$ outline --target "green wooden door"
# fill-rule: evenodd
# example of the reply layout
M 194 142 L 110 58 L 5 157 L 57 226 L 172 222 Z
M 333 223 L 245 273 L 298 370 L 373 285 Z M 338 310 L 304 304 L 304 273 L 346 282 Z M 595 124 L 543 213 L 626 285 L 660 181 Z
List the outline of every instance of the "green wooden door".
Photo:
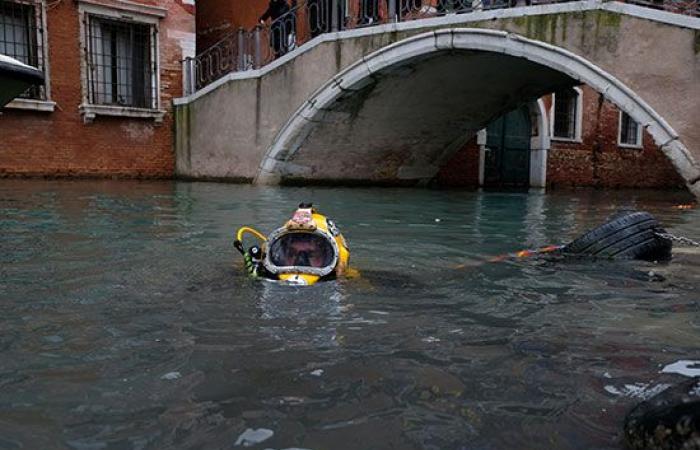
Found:
M 484 172 L 484 187 L 501 187 L 524 188 L 529 187 L 531 126 L 527 107 L 521 107 L 493 121 L 487 128 L 487 137 Z

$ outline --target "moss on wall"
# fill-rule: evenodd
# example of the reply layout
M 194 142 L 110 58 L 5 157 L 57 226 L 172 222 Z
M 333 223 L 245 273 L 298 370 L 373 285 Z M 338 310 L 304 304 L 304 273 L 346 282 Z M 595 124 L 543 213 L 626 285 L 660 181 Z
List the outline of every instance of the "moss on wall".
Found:
M 507 29 L 524 35 L 529 38 L 553 44 L 560 42 L 565 42 L 572 33 L 571 26 L 577 26 L 580 30 L 580 44 L 582 48 L 589 44 L 597 45 L 600 41 L 609 42 L 614 35 L 611 31 L 617 32 L 622 20 L 620 14 L 606 11 L 586 11 L 584 12 L 573 12 L 519 17 L 503 20 L 499 26 L 495 26 L 496 29 Z

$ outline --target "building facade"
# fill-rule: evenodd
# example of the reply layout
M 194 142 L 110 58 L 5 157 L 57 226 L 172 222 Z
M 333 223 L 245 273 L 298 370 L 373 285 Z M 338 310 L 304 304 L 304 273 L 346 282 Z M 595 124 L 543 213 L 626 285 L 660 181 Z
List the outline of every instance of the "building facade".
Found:
M 504 127 L 495 137 L 493 127 L 471 140 L 447 162 L 442 167 L 435 181 L 435 185 L 449 187 L 508 186 L 515 185 L 522 186 L 626 188 L 676 188 L 685 185 L 671 163 L 641 126 L 590 87 L 581 86 L 543 97 L 539 102 L 546 130 L 536 130 L 543 123 L 534 116 L 529 119 L 530 136 L 545 136 L 547 150 L 539 176 L 528 176 L 527 172 L 532 169 L 529 157 L 510 150 L 504 152 L 503 147 L 509 147 L 505 137 L 513 132 Z M 253 0 L 241 3 L 213 0 L 199 6 L 197 22 L 198 52 L 208 49 L 224 36 L 230 35 L 240 28 L 249 30 L 256 26 L 259 17 L 268 8 L 269 0 Z M 376 20 L 386 16 L 388 2 L 355 0 L 340 2 L 346 17 L 339 22 Z M 312 21 L 328 2 L 321 0 L 289 1 L 289 6 L 298 8 L 293 34 L 303 34 L 317 22 Z M 414 3 L 423 7 L 439 8 L 444 3 L 439 0 L 428 0 Z M 528 144 L 520 150 L 531 152 Z M 499 145 L 498 136 L 503 138 Z M 367 8 L 376 3 L 375 8 Z M 494 170 L 504 172 L 494 174 Z
M 47 78 L 44 86 L 31 89 L 3 109 L 0 119 L 0 176 L 32 175 L 49 176 L 72 176 L 171 177 L 174 169 L 171 99 L 182 95 L 182 60 L 195 54 L 195 13 L 193 0 L 0 0 L 0 52 L 41 69 Z
M 182 60 L 206 49 L 237 30 L 253 28 L 269 4 L 267 0 L 236 1 L 212 0 L 198 4 L 195 24 L 194 0 L 0 0 L 0 52 L 41 69 L 46 75 L 46 85 L 32 89 L 3 109 L 0 118 L 0 176 L 72 176 L 173 177 L 174 170 L 172 99 L 183 94 Z M 525 185 L 558 187 L 563 186 L 676 188 L 684 185 L 669 161 L 642 128 L 591 88 L 581 86 L 544 97 L 539 102 L 546 118 L 546 130 L 534 130 L 541 123 L 531 119 L 531 135 L 547 135 L 548 146 L 541 177 L 534 184 L 522 171 L 533 171 L 529 159 L 506 145 L 507 123 L 499 122 L 500 131 L 491 128 L 473 139 L 444 164 L 435 181 L 438 186 L 461 187 Z M 365 2 L 346 2 L 345 11 L 357 15 Z M 313 9 L 298 17 L 322 17 Z M 303 5 L 322 5 L 321 0 L 310 0 Z M 382 1 L 376 15 L 386 14 Z M 529 143 L 518 150 L 530 152 Z M 299 20 L 295 27 L 303 27 L 306 22 Z
M 654 142 L 650 135 L 627 115 L 605 99 L 601 94 L 586 86 L 582 86 L 571 90 L 563 108 L 557 106 L 557 93 L 545 99 L 550 117 L 552 143 L 547 165 L 547 185 L 552 186 L 584 186 L 608 188 L 682 188 L 684 183 L 669 160 Z
M 600 94 L 588 86 L 580 86 L 544 97 L 539 101 L 545 113 L 549 147 L 547 151 L 543 183 L 548 187 L 644 188 L 683 188 L 683 181 L 667 158 L 644 129 Z M 489 183 L 488 170 L 488 154 L 497 150 L 489 137 L 490 127 L 483 136 L 473 138 L 442 167 L 436 180 L 437 185 L 447 187 L 509 186 L 514 183 Z M 527 184 L 528 173 L 516 179 L 525 180 L 519 187 Z M 533 130 L 528 135 L 540 134 L 538 130 Z M 531 167 L 525 166 L 522 170 L 529 172 Z M 534 119 L 529 126 L 536 127 Z M 531 151 L 523 147 L 520 151 Z

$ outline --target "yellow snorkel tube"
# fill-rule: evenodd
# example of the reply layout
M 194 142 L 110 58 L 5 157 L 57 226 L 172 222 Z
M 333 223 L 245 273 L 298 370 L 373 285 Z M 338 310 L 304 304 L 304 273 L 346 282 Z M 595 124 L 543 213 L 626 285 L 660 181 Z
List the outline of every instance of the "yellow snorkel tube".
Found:
M 266 237 L 258 231 L 250 227 L 243 227 L 238 230 L 234 245 L 243 255 L 247 269 L 253 276 L 276 280 L 295 285 L 311 285 L 321 280 L 333 279 L 347 273 L 350 253 L 347 242 L 333 221 L 316 211 L 311 204 L 302 203 L 289 221 Z M 243 245 L 243 237 L 249 233 L 260 241 L 260 246 L 253 246 L 246 251 Z

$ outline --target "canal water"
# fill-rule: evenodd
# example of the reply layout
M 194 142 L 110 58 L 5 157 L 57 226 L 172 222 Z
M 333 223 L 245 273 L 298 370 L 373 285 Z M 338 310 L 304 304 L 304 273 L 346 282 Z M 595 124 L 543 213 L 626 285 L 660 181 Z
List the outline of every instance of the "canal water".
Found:
M 206 183 L 3 180 L 0 191 L 0 449 L 230 449 L 249 444 L 256 449 L 619 449 L 624 415 L 636 403 L 684 377 L 661 369 L 680 360 L 700 359 L 700 254 L 683 250 L 669 264 L 546 259 L 488 263 L 490 257 L 522 248 L 566 242 L 621 209 L 644 209 L 658 216 L 670 232 L 700 239 L 700 210 L 679 210 L 673 206 L 691 201 L 687 192 L 587 191 L 521 194 L 401 189 L 275 188 Z M 301 201 L 310 201 L 336 221 L 349 240 L 352 264 L 363 276 L 309 287 L 285 287 L 246 278 L 232 243 L 236 228 L 247 223 L 268 232 L 282 224 Z

